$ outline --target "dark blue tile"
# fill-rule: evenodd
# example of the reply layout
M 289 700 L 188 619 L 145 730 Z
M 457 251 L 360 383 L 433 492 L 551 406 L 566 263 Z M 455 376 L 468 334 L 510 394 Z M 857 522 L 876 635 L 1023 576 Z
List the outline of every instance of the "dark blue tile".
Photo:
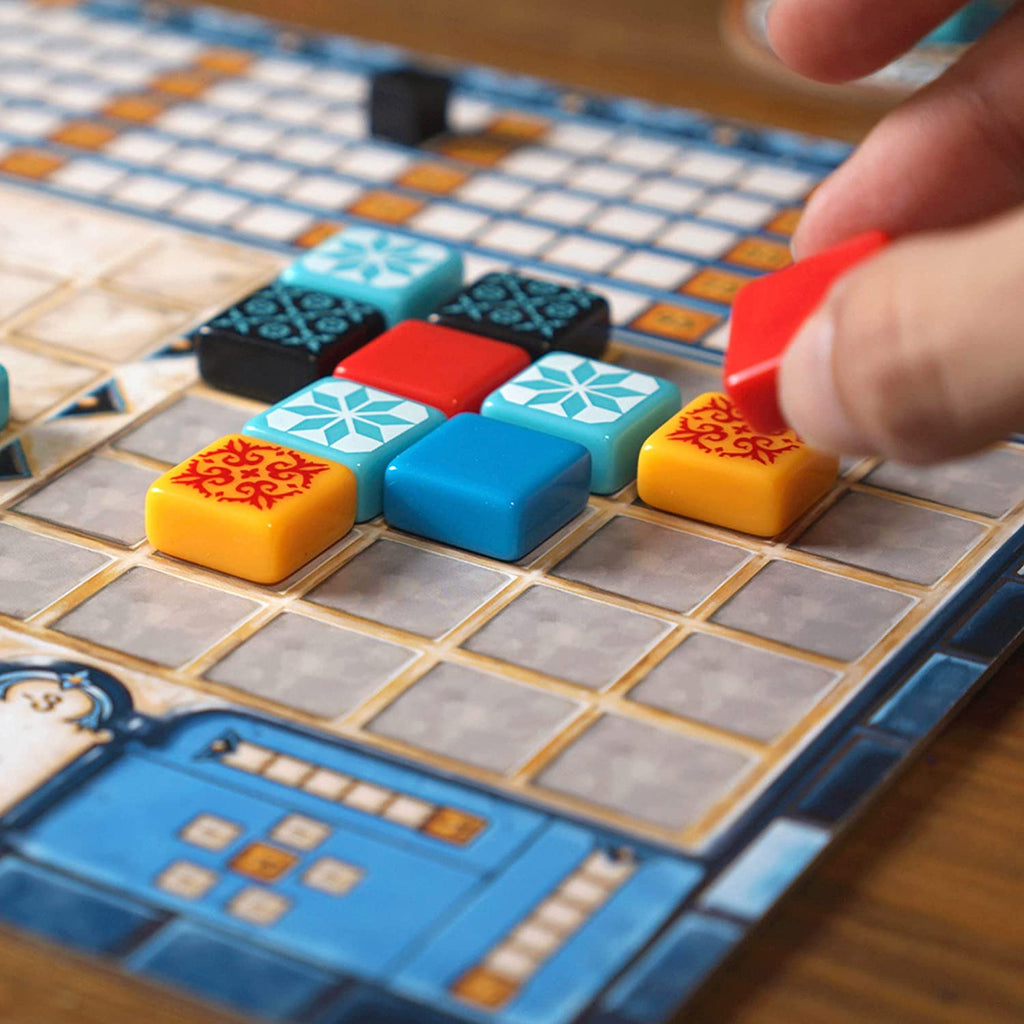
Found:
M 708 976 L 732 949 L 742 935 L 742 929 L 734 923 L 694 912 L 676 922 L 651 949 L 614 987 L 603 1000 L 602 1007 L 635 1024 L 661 1024 Z
M 859 736 L 827 769 L 800 801 L 797 810 L 802 814 L 828 824 L 838 822 L 866 795 L 876 787 L 905 754 L 905 747 L 891 742 L 882 742 L 870 736 Z
M 937 725 L 957 702 L 965 695 L 985 671 L 985 666 L 944 655 L 936 654 L 931 657 L 873 717 L 871 725 L 913 739 L 924 735 Z
M 396 998 L 381 992 L 359 986 L 346 991 L 311 1019 L 311 1024 L 454 1024 L 451 1015 L 439 1013 L 414 1003 Z
M 157 921 L 157 915 L 148 908 L 130 901 L 114 897 L 57 873 L 11 856 L 0 862 L 0 922 L 35 934 L 60 944 L 91 953 L 112 953 L 125 949 L 134 937 Z
M 978 657 L 989 660 L 996 658 L 1024 631 L 1024 584 L 1008 581 L 1001 585 L 989 598 L 985 604 L 952 638 L 951 646 Z
M 248 947 L 179 919 L 163 929 L 131 958 L 128 967 L 135 972 L 185 990 L 190 993 L 244 1013 L 250 1013 L 271 1021 L 289 1020 L 311 1006 L 337 980 L 315 968 L 254 947 Z

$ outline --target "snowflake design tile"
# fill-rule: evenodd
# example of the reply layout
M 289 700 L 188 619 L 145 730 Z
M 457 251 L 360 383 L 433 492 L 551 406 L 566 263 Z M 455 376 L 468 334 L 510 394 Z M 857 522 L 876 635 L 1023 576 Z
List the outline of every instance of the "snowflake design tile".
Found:
M 439 411 L 428 406 L 354 382 L 337 378 L 324 378 L 297 392 L 250 420 L 244 429 L 245 434 L 292 447 L 346 465 L 355 473 L 358 484 L 357 518 L 362 522 L 379 514 L 384 471 L 391 459 L 443 421 L 444 417 Z
M 383 317 L 373 306 L 345 297 L 285 284 L 279 280 L 262 287 L 204 324 L 195 335 L 201 373 L 206 382 L 219 389 L 265 401 L 275 401 L 330 372 L 338 362 L 384 330 Z
M 638 453 L 645 439 L 679 409 L 682 400 L 677 386 L 666 380 L 611 364 L 568 353 L 554 351 L 542 357 L 488 397 L 481 409 L 484 416 L 517 424 L 575 441 L 589 449 L 592 460 L 592 491 L 612 494 L 635 477 Z
M 357 226 L 344 229 L 312 249 L 285 270 L 281 278 L 286 283 L 319 290 L 372 305 L 381 311 L 391 325 L 405 319 L 423 318 L 458 290 L 462 283 L 462 258 L 455 251 L 439 243 L 381 229 Z
M 600 357 L 607 345 L 610 313 L 607 301 L 594 292 L 510 273 L 490 273 L 462 291 L 458 296 L 438 309 L 434 319 L 445 325 L 520 345 L 536 357 L 554 349 L 571 351 L 586 356 Z

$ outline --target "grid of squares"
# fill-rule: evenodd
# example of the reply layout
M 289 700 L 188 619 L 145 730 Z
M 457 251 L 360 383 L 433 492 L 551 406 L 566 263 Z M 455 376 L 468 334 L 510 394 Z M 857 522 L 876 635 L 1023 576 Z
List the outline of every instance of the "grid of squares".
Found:
M 593 498 L 586 514 L 518 565 L 500 564 L 389 531 L 374 521 L 275 589 L 251 586 L 151 554 L 137 514 L 149 479 L 209 438 L 236 428 L 254 406 L 195 384 L 188 377 L 149 411 L 109 425 L 106 444 L 7 502 L 0 523 L 0 612 L 23 629 L 184 684 L 310 721 L 417 760 L 434 764 L 693 849 L 709 837 L 761 788 L 807 732 L 854 694 L 893 637 L 906 636 L 1018 519 L 1019 494 L 1005 484 L 1024 453 L 1010 444 L 944 473 L 860 464 L 851 466 L 837 491 L 778 542 L 764 542 L 674 518 L 639 505 L 631 487 L 609 498 Z M 171 254 L 187 250 L 189 235 L 142 240 L 139 259 L 105 275 L 126 293 L 170 301 L 186 284 L 161 278 Z M 672 377 L 687 395 L 707 389 L 709 370 L 698 364 L 617 344 L 612 357 L 635 368 Z M 397 808 L 391 794 L 363 783 L 344 787 L 344 803 L 371 813 L 422 819 L 423 807 Z M 294 760 L 277 756 L 257 769 L 281 784 L 337 790 L 339 783 Z M 225 296 L 240 290 L 229 246 L 209 253 Z M 282 826 L 315 842 L 315 828 Z M 30 313 L 14 314 L 12 338 Z M 968 507 L 987 494 L 984 510 Z
M 1007 444 L 946 474 L 864 463 L 851 467 L 834 493 L 778 542 L 761 542 L 668 517 L 636 503 L 633 489 L 593 501 L 586 514 L 517 566 L 500 565 L 368 525 L 276 589 L 254 587 L 154 556 L 142 541 L 134 496 L 155 473 L 250 415 L 251 405 L 195 386 L 190 372 L 170 373 L 154 393 L 158 365 L 188 365 L 188 356 L 130 363 L 162 349 L 186 325 L 273 274 L 274 262 L 234 246 L 19 192 L 18 214 L 0 242 L 0 310 L 9 318 L 0 344 L 51 387 L 33 407 L 24 390 L 15 396 L 16 431 L 47 424 L 60 404 L 82 398 L 114 372 L 128 399 L 123 417 L 82 433 L 72 454 L 44 466 L 43 479 L 6 493 L 0 524 L 0 614 L 18 629 L 188 685 L 317 723 L 374 745 L 689 848 L 697 848 L 759 791 L 807 734 L 855 694 L 887 648 L 919 625 L 1019 521 L 1021 448 Z M 152 105 L 153 84 L 188 68 L 199 52 L 173 33 L 103 38 L 112 24 L 87 21 L 88 47 L 120 53 L 99 77 L 68 87 L 75 59 L 61 11 L 42 22 L 0 23 L 0 131 L 9 141 L 0 166 L 13 176 L 46 167 L 49 182 L 77 195 L 274 243 L 291 243 L 349 215 L 396 223 L 467 246 L 471 273 L 514 263 L 571 281 L 588 280 L 613 300 L 617 323 L 656 327 L 655 335 L 721 348 L 729 289 L 744 275 L 782 262 L 795 208 L 816 177 L 778 161 L 565 120 L 475 170 L 443 151 L 419 157 L 364 141 L 359 107 L 367 84 L 362 70 L 314 75 L 302 62 L 262 60 L 183 101 Z M 350 806 L 415 821 L 422 811 L 369 784 L 349 786 L 304 763 L 270 754 L 257 770 L 283 784 L 339 791 Z M 618 345 L 613 358 L 680 380 L 685 396 L 707 388 L 707 367 Z M 103 350 L 65 333 L 69 311 L 108 324 Z M 459 123 L 477 130 L 502 113 L 464 94 L 455 103 Z M 186 865 L 167 869 L 182 889 L 198 892 L 207 883 Z M 243 892 L 239 912 L 268 920 L 276 909 Z M 29 142 L 43 154 L 4 163 L 11 146 Z M 317 829 L 292 821 L 284 832 L 314 843 Z M 194 833 L 212 843 L 217 830 L 205 822 Z M 324 885 L 341 885 L 339 871 L 325 868 Z M 44 88 L 48 103 L 23 103 Z M 186 609 L 168 631 L 169 609 Z

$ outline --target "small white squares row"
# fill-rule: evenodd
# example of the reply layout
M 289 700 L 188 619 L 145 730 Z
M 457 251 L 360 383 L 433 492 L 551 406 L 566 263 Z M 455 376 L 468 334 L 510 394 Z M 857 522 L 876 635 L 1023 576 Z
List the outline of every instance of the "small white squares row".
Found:
M 200 814 L 186 825 L 181 832 L 181 838 L 187 843 L 212 852 L 221 852 L 242 836 L 244 830 L 240 825 L 211 814 Z M 332 832 L 328 825 L 300 814 L 289 814 L 274 826 L 270 833 L 271 838 L 282 845 L 304 852 L 311 851 L 323 843 Z
M 526 982 L 611 895 L 624 885 L 636 870 L 635 861 L 628 855 L 613 857 L 602 851 L 597 851 L 563 881 L 556 891 L 545 899 L 499 943 L 488 952 L 481 964 L 486 970 L 517 986 Z
M 437 805 L 405 794 L 317 766 L 243 741 L 232 751 L 222 756 L 222 762 L 231 767 L 257 775 L 365 813 L 381 817 L 395 824 L 414 830 L 422 829 L 439 810 Z

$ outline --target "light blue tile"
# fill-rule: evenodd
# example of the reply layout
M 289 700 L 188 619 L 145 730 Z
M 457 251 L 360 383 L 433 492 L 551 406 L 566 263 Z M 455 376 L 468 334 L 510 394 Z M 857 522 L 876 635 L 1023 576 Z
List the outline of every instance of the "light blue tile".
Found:
M 635 478 L 639 451 L 646 439 L 681 407 L 679 387 L 666 380 L 570 353 L 548 353 L 490 395 L 480 409 L 484 416 L 524 426 L 583 444 L 592 457 L 591 491 L 601 494 L 614 493 Z
M 829 832 L 789 819 L 781 818 L 772 822 L 703 895 L 702 903 L 706 908 L 748 919 L 757 919 L 765 913 L 829 841 Z
M 434 408 L 350 381 L 328 376 L 304 388 L 249 420 L 243 429 L 246 434 L 287 446 L 346 465 L 357 477 L 357 522 L 372 519 L 380 513 L 384 473 L 390 460 L 445 421 L 444 415 Z
M 387 520 L 395 528 L 502 560 L 513 561 L 523 556 L 580 513 L 587 504 L 592 461 L 584 446 L 547 434 L 473 414 L 460 414 L 396 458 L 387 469 L 384 484 L 384 507 Z
M 675 922 L 643 958 L 629 970 L 603 1001 L 603 1006 L 635 1024 L 662 1024 L 708 976 L 740 939 L 743 930 L 733 922 L 694 912 Z
M 407 319 L 422 319 L 453 296 L 462 287 L 463 267 L 461 254 L 442 244 L 368 226 L 350 226 L 309 251 L 285 269 L 280 278 L 285 283 L 322 291 L 367 303 L 380 309 L 390 326 Z

